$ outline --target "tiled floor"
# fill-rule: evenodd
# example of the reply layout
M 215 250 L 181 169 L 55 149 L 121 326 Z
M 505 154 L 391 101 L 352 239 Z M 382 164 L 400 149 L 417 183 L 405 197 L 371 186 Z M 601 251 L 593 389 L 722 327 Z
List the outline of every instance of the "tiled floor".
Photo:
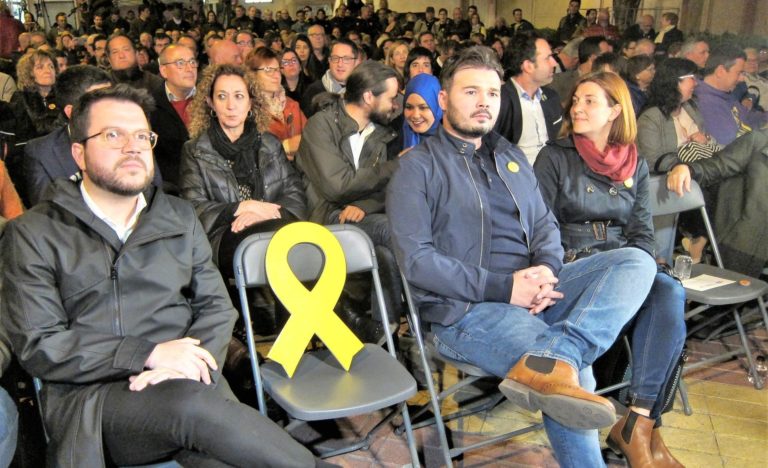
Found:
M 673 411 L 665 416 L 663 431 L 665 441 L 675 455 L 688 467 L 768 467 L 768 390 L 756 390 L 747 380 L 745 371 L 742 367 L 743 358 L 703 368 L 685 376 L 691 405 L 694 412 L 690 417 L 683 414 L 679 396 Z M 461 467 L 557 467 L 557 463 L 552 454 L 543 431 L 538 430 L 505 442 L 471 452 L 455 463 Z M 492 410 L 469 418 L 460 426 L 454 422 L 449 423 L 454 444 L 472 443 L 482 436 L 499 434 L 538 422 L 541 416 L 528 413 L 507 402 L 503 402 Z M 369 450 L 363 450 L 328 460 L 345 467 L 401 467 L 410 462 L 404 438 L 394 434 L 388 425 L 376 437 Z M 416 430 L 416 439 L 422 463 L 428 466 L 439 466 L 441 461 L 436 433 L 433 427 Z M 333 427 L 319 427 L 314 436 L 335 431 L 348 438 L 376 424 L 378 414 L 345 421 Z M 690 362 L 695 362 L 728 347 L 736 337 L 731 337 L 720 343 L 707 343 L 689 339 Z M 759 354 L 768 355 L 768 335 L 764 328 L 750 332 L 751 345 Z M 457 379 L 455 370 L 449 369 L 445 375 L 445 385 Z M 424 390 L 411 402 L 415 404 L 427 400 Z M 445 412 L 458 406 L 452 398 L 445 403 Z M 622 466 L 622 462 L 612 462 L 611 466 Z M 301 436 L 307 436 L 306 430 L 300 430 Z

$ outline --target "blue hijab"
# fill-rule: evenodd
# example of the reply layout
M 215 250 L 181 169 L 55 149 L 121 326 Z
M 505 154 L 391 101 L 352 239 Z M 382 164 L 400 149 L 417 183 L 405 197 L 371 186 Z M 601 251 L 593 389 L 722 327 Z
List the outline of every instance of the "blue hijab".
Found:
M 428 131 L 423 134 L 419 134 L 414 132 L 406 120 L 404 120 L 403 127 L 403 137 L 404 149 L 414 146 L 421 142 L 424 137 L 434 135 L 442 119 L 443 112 L 438 103 L 438 94 L 441 89 L 438 79 L 432 75 L 426 74 L 420 74 L 410 79 L 405 89 L 405 94 L 404 105 L 410 95 L 414 93 L 423 98 L 435 117 L 435 121 Z

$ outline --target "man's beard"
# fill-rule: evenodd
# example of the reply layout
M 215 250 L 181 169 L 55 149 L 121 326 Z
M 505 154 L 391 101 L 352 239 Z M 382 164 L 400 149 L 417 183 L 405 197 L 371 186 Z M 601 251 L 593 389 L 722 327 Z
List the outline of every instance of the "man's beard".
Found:
M 464 137 L 473 139 L 482 137 L 492 131 L 495 121 L 491 117 L 487 124 L 477 124 L 473 126 L 466 125 L 458 120 L 456 117 L 457 112 L 449 105 L 448 109 L 446 110 L 445 115 L 453 130 L 457 133 Z M 479 112 L 475 112 L 469 117 L 472 117 Z M 486 113 L 490 116 L 490 111 Z
M 113 73 L 116 80 L 120 83 L 135 81 L 142 79 L 143 73 L 137 64 L 132 67 L 126 69 L 120 70 L 112 70 Z
M 132 159 L 128 157 L 122 159 L 115 164 L 112 172 L 107 173 L 104 169 L 89 165 L 87 165 L 85 171 L 88 177 L 93 184 L 102 189 L 113 194 L 127 197 L 134 196 L 145 191 L 149 186 L 154 176 L 154 167 L 150 170 L 146 170 L 145 164 L 146 176 L 143 182 L 130 183 L 124 180 L 119 179 L 116 172 L 120 165 L 127 159 Z
M 383 126 L 387 126 L 391 121 L 392 112 L 387 113 L 377 110 L 373 110 L 368 118 L 375 123 Z

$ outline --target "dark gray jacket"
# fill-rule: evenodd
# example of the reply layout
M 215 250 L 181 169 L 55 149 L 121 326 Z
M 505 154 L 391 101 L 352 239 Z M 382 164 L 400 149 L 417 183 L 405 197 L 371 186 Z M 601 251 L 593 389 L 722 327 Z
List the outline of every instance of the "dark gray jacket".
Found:
M 210 246 L 191 205 L 183 200 L 167 196 L 152 186 L 145 194 L 148 205 L 125 244 L 121 243 L 116 234 L 85 205 L 77 183 L 60 179 L 55 181 L 51 197 L 7 224 L 2 242 L 3 270 L 3 300 L 7 311 L 2 318 L 20 363 L 28 373 L 46 381 L 42 394 L 45 411 L 45 423 L 50 437 L 48 465 L 68 467 L 103 466 L 105 461 L 102 450 L 101 415 L 103 400 L 111 385 L 127 385 L 129 376 L 140 373 L 155 344 L 188 336 L 197 338 L 222 367 L 236 315 L 218 270 L 212 262 Z M 218 370 L 211 377 L 221 392 L 228 388 Z
M 192 202 L 211 243 L 214 254 L 214 258 L 218 258 L 218 247 L 224 232 L 229 229 L 240 201 L 238 194 L 239 190 L 236 176 L 225 159 L 214 149 L 207 132 L 197 138 L 189 141 L 183 146 L 179 182 L 182 197 Z M 286 158 L 282 145 L 276 137 L 269 133 L 263 133 L 258 151 L 258 164 L 263 180 L 263 201 L 279 204 L 284 218 L 290 217 L 301 220 L 306 218 L 306 200 L 299 177 Z
M 387 211 L 390 221 L 393 245 L 398 262 L 414 291 L 421 315 L 425 321 L 449 325 L 459 320 L 475 302 L 510 302 L 513 275 L 489 271 L 492 222 L 486 192 L 478 189 L 470 169 L 475 148 L 472 144 L 450 136 L 441 125 L 435 136 L 428 138 L 401 157 L 400 166 L 393 176 L 387 191 Z M 556 219 L 542 199 L 535 176 L 525 156 L 519 149 L 497 134 L 493 133 L 483 138 L 483 144 L 492 148 L 497 172 L 505 184 L 519 211 L 519 220 L 525 235 L 530 261 L 523 268 L 534 265 L 547 265 L 557 276 L 562 266 L 563 253 Z
M 375 130 L 366 140 L 359 159 L 359 168 L 355 168 L 349 136 L 358 131 L 358 123 L 346 112 L 342 98 L 337 98 L 332 104 L 309 119 L 302 133 L 302 138 L 296 158 L 296 164 L 302 173 L 310 210 L 310 221 L 325 224 L 330 223 L 329 216 L 332 211 L 342 209 L 347 205 L 353 205 L 363 210 L 367 214 L 384 212 L 384 191 L 391 175 L 397 166 L 397 160 L 388 160 L 387 144 L 397 136 L 391 129 L 377 125 Z
M 675 165 L 680 162 L 677 156 L 678 148 L 678 140 L 674 122 L 672 118 L 665 117 L 657 107 L 651 107 L 642 112 L 637 121 L 638 132 L 637 141 L 638 155 L 648 161 L 650 171 L 656 173 L 666 173 Z M 703 120 L 698 110 L 689 101 L 682 105 L 688 114 L 694 121 L 702 132 L 704 130 Z
M 571 136 L 548 143 L 540 152 L 534 165 L 534 169 L 542 195 L 560 223 L 561 237 L 564 248 L 578 258 L 599 252 L 625 247 L 636 247 L 645 251 L 654 258 L 654 234 L 649 202 L 648 167 L 646 161 L 638 157 L 638 162 L 630 188 L 592 171 L 578 154 Z M 596 240 L 592 222 L 607 222 L 606 240 Z

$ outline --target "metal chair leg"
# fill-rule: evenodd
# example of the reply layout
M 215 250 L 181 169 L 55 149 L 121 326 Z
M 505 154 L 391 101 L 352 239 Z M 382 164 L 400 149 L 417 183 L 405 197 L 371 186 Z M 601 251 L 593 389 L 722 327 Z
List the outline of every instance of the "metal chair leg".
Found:
M 686 416 L 692 416 L 693 412 L 688 396 L 687 386 L 684 381 L 682 377 L 680 379 L 678 388 L 683 406 L 683 411 Z
M 759 390 L 763 388 L 764 384 L 762 377 L 757 372 L 752 354 L 750 350 L 749 343 L 738 311 L 734 310 L 733 314 L 739 333 L 740 338 L 745 351 L 746 357 L 748 363 L 749 369 L 748 368 L 749 373 L 752 377 L 754 387 Z

